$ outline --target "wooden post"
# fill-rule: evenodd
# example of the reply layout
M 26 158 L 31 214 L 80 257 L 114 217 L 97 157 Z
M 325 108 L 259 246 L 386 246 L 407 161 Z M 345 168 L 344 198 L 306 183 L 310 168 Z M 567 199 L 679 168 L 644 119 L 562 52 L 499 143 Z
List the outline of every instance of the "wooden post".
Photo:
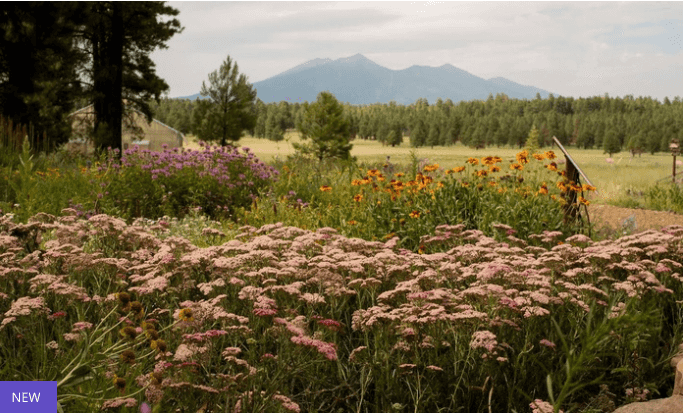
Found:
M 576 191 L 568 190 L 565 195 L 565 199 L 566 203 L 563 205 L 564 213 L 564 221 L 565 225 L 576 221 L 576 206 L 577 202 L 576 195 L 577 195 Z M 566 161 L 566 168 L 565 172 L 568 183 L 577 181 L 577 176 L 578 172 L 573 164 L 567 156 Z
M 669 147 L 672 153 L 673 158 L 672 171 L 672 180 L 673 184 L 676 183 L 675 177 L 676 175 L 676 156 L 678 155 L 679 151 L 679 143 L 677 139 L 672 139 L 671 143 L 670 143 Z

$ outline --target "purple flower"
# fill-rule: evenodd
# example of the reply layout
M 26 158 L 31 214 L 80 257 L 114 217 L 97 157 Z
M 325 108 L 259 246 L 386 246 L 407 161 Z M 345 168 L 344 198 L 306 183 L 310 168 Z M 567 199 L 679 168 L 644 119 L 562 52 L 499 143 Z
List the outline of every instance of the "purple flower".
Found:
M 140 406 L 140 413 L 151 413 L 152 410 L 150 406 L 145 402 L 143 402 Z

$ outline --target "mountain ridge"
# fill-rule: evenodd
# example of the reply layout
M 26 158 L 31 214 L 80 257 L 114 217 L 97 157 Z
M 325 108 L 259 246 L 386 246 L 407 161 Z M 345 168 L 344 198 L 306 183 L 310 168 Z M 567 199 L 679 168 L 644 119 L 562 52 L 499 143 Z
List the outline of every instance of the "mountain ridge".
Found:
M 395 70 L 384 67 L 358 53 L 352 56 L 337 59 L 319 58 L 310 60 L 264 80 L 252 83 L 259 99 L 266 103 L 282 101 L 315 101 L 320 91 L 330 91 L 339 101 L 354 104 L 386 103 L 392 100 L 404 105 L 413 103 L 423 97 L 431 104 L 439 98 L 443 100 L 449 99 L 453 101 L 484 100 L 491 94 L 503 93 L 511 98 L 524 99 L 533 99 L 538 92 L 544 97 L 552 92 L 532 86 L 523 85 L 503 77 L 484 79 L 447 63 L 438 67 L 413 65 L 405 69 Z M 197 94 L 178 99 L 194 99 L 201 96 Z

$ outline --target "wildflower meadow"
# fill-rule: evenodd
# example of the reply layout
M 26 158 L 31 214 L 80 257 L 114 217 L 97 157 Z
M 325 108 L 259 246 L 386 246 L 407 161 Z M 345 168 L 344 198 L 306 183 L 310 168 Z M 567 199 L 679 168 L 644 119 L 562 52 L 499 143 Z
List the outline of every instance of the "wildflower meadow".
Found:
M 285 161 L 266 166 L 247 149 L 205 147 L 198 151 L 149 152 L 133 149 L 69 168 L 38 171 L 29 153 L 22 154 L 21 168 L 9 176 L 20 206 L 4 206 L 0 226 L 0 380 L 57 381 L 59 411 L 174 412 L 561 412 L 604 412 L 629 402 L 668 396 L 675 378 L 669 363 L 682 341 L 683 229 L 677 226 L 606 239 L 588 235 L 586 226 L 563 224 L 563 204 L 568 194 L 575 193 L 575 209 L 585 211 L 591 186 L 566 181 L 554 153 L 518 152 L 512 160 L 493 157 L 472 158 L 450 169 L 412 159 L 409 165 Z M 50 205 L 41 193 L 55 193 L 64 192 Z

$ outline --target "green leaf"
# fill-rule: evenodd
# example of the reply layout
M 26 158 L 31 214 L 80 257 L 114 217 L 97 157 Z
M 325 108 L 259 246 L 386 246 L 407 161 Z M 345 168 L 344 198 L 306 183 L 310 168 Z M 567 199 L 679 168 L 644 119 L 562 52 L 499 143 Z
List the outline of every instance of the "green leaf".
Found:
M 547 389 L 551 404 L 555 404 L 555 400 L 554 396 L 552 378 L 550 374 L 548 374 L 546 383 L 547 385 Z

